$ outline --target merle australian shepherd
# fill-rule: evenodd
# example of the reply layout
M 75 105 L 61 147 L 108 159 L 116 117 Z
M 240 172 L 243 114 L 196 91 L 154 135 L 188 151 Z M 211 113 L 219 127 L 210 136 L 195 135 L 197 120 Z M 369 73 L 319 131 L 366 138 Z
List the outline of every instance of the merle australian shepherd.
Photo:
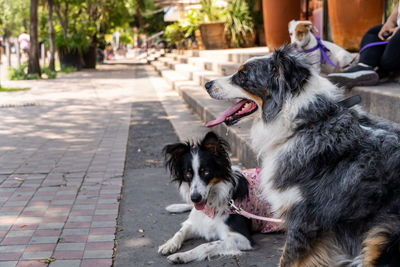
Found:
M 158 252 L 164 255 L 173 254 L 167 257 L 171 263 L 184 263 L 209 259 L 216 256 L 237 255 L 243 250 L 248 250 L 252 248 L 251 231 L 251 224 L 250 220 L 240 215 L 230 213 L 228 204 L 230 199 L 237 201 L 244 199 L 248 193 L 248 182 L 239 169 L 232 169 L 230 159 L 228 155 L 228 144 L 214 133 L 210 132 L 198 143 L 179 143 L 167 145 L 164 149 L 166 160 L 166 165 L 170 171 L 174 181 L 178 182 L 181 195 L 187 203 L 193 203 L 194 207 L 186 221 L 182 223 L 181 229 L 170 239 L 164 244 L 160 246 Z M 184 240 L 199 237 L 214 241 L 200 245 L 194 249 L 184 252 L 175 253 L 182 245 Z M 203 212 L 205 208 L 214 214 L 208 216 Z M 166 209 L 179 211 L 179 207 L 170 207 Z M 184 210 L 188 207 L 183 205 Z
M 288 47 L 284 47 L 267 56 L 251 58 L 232 75 L 208 82 L 205 86 L 210 96 L 217 100 L 238 99 L 242 100 L 235 107 L 224 113 L 224 118 L 219 118 L 207 126 L 213 126 L 223 121 L 228 125 L 232 125 L 246 115 L 254 113 L 256 117 L 251 130 L 251 145 L 262 161 L 261 180 L 262 194 L 271 204 L 274 211 L 286 221 L 287 238 L 279 266 L 400 266 L 400 130 L 391 124 L 371 118 L 358 107 L 349 108 L 338 103 L 343 97 L 341 91 L 327 80 L 314 72 L 301 55 L 297 55 Z

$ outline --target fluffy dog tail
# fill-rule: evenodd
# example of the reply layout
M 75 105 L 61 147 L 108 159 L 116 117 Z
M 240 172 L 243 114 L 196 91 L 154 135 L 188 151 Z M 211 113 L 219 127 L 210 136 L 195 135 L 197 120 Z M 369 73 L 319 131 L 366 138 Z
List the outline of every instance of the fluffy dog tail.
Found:
M 370 230 L 368 234 L 363 243 L 364 249 L 363 247 L 362 253 L 364 254 L 363 261 L 363 266 L 372 266 L 391 267 L 400 266 L 400 222 L 397 220 L 393 220 L 392 222 L 379 225 Z
M 165 208 L 168 212 L 173 213 L 181 213 L 189 211 L 193 208 L 193 205 L 191 204 L 181 203 L 179 204 L 173 204 L 169 205 Z

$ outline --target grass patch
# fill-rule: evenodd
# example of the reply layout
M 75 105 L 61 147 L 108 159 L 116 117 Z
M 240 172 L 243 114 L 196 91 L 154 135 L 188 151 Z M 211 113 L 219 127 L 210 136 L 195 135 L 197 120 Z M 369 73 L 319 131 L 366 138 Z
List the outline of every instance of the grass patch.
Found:
M 78 70 L 74 67 L 65 67 L 61 68 L 58 72 L 60 73 L 64 73 L 68 74 L 69 73 L 75 72 Z
M 46 67 L 41 68 L 42 76 L 40 76 L 37 74 L 28 74 L 27 71 L 27 65 L 26 63 L 19 66 L 21 67 L 13 68 L 14 67 L 9 68 L 9 76 L 10 80 L 27 80 L 46 79 L 55 79 L 57 75 L 57 72 L 55 72 Z
M 1 87 L 0 85 L 0 92 L 12 92 L 23 91 L 27 91 L 31 89 L 29 88 L 9 88 Z

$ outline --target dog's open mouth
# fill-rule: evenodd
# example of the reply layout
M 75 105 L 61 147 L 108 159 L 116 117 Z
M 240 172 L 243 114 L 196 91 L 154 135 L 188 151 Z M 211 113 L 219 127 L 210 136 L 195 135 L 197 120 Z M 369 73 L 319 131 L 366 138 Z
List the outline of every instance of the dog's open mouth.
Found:
M 217 125 L 223 122 L 225 122 L 226 125 L 231 126 L 235 124 L 242 118 L 251 114 L 255 112 L 258 108 L 257 104 L 251 100 L 243 99 L 220 114 L 217 119 L 211 121 L 206 124 L 206 127 L 212 127 Z
M 202 210 L 204 209 L 207 202 L 208 201 L 205 201 L 201 203 L 194 203 L 194 206 L 196 210 Z

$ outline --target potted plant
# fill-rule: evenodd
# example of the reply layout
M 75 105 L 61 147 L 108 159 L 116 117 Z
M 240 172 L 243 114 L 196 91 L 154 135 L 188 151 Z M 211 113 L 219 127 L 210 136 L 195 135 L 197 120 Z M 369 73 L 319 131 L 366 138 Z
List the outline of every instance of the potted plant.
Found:
M 300 0 L 263 0 L 263 14 L 266 42 L 269 48 L 272 49 L 279 47 L 286 43 L 290 42 L 288 31 L 288 23 L 292 20 L 298 20 L 300 16 Z
M 249 47 L 254 45 L 255 41 L 254 25 L 247 2 L 244 0 L 232 0 L 228 5 L 226 12 L 225 21 L 225 32 L 228 43 L 230 47 Z
M 73 67 L 79 70 L 84 67 L 85 63 L 83 57 L 84 52 L 88 51 L 90 44 L 90 38 L 79 33 L 75 33 L 67 37 L 60 33 L 57 32 L 55 42 L 56 42 L 56 46 L 59 52 L 60 63 L 62 68 L 69 67 Z
M 384 10 L 384 0 L 328 0 L 328 10 L 332 33 L 333 41 L 340 46 L 346 49 L 355 51 L 358 50 L 363 34 L 370 28 L 375 25 L 382 23 L 382 21 Z
M 182 49 L 191 47 L 192 40 L 195 36 L 195 32 L 198 28 L 198 15 L 196 11 L 189 11 L 185 16 L 176 22 L 167 26 L 164 31 L 164 37 L 167 42 L 174 45 L 179 49 Z
M 204 22 L 199 25 L 201 36 L 202 42 L 206 49 L 223 49 L 227 47 L 227 45 L 224 37 L 225 35 L 225 23 L 222 19 L 223 15 L 222 10 L 216 6 L 216 0 L 202 0 L 201 3 L 202 9 L 202 13 L 204 16 Z

